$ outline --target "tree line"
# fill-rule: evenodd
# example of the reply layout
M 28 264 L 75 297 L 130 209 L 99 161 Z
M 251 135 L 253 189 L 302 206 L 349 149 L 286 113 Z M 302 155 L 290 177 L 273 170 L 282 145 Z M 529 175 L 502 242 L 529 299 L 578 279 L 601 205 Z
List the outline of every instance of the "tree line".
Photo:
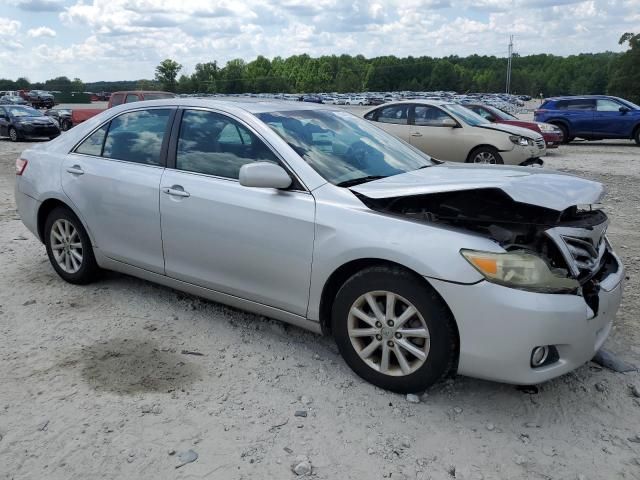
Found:
M 270 59 L 260 56 L 249 62 L 235 58 L 221 67 L 216 60 L 197 64 L 191 74 L 182 73 L 182 66 L 174 59 L 166 59 L 157 66 L 154 80 L 82 83 L 79 79 L 70 80 L 66 77 L 60 77 L 40 83 L 30 83 L 25 77 L 14 80 L 0 79 L 0 90 L 27 89 L 109 91 L 136 89 L 160 89 L 181 93 L 242 93 L 253 92 L 276 93 L 389 91 L 423 91 L 504 92 L 507 60 L 501 57 L 473 55 L 465 57 L 451 56 L 442 58 L 385 56 L 369 58 L 359 55 L 335 55 L 315 57 L 303 54 L 285 58 L 277 57 Z M 513 55 L 511 93 L 546 96 L 572 94 L 614 94 L 640 103 L 640 34 L 626 33 L 620 39 L 620 44 L 629 47 L 625 53 L 610 52 L 573 55 L 565 57 L 544 54 L 523 56 Z

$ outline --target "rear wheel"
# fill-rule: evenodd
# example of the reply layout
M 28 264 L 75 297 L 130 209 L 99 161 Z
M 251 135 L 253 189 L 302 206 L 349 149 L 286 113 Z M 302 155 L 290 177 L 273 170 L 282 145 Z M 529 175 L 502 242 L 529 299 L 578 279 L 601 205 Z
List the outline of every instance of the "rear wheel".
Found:
M 342 356 L 355 373 L 376 386 L 400 393 L 420 392 L 425 390 L 451 371 L 456 354 L 456 338 L 452 315 L 437 294 L 420 278 L 400 268 L 380 266 L 363 270 L 347 280 L 337 294 L 332 310 L 332 331 Z
M 503 164 L 504 162 L 497 149 L 493 147 L 489 146 L 482 146 L 473 150 L 467 159 L 467 163 L 486 164 Z
M 47 253 L 53 267 L 61 278 L 68 282 L 76 284 L 86 284 L 96 280 L 99 270 L 94 256 L 90 240 L 82 224 L 75 214 L 66 208 L 58 207 L 53 210 L 46 219 L 44 234 Z
M 634 134 L 634 139 L 637 145 L 640 145 L 640 126 L 638 126 L 635 131 Z
M 62 131 L 68 131 L 71 127 L 71 121 L 66 119 L 60 123 L 60 127 Z

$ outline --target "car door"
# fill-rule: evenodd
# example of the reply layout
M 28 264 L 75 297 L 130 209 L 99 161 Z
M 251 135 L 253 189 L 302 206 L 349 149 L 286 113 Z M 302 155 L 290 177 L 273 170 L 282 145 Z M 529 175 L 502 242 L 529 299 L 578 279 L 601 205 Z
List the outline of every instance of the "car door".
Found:
M 365 119 L 376 122 L 376 125 L 386 131 L 408 142 L 410 138 L 409 115 L 409 104 L 394 104 L 383 106 L 365 115 Z
M 445 123 L 452 120 L 457 124 L 458 122 L 440 108 L 433 105 L 412 104 L 409 114 L 411 121 L 410 144 L 437 159 L 449 161 L 464 161 L 470 149 L 464 139 L 464 129 L 451 127 Z
M 160 201 L 162 233 L 167 275 L 180 280 L 304 316 L 307 308 L 314 236 L 315 200 L 300 184 L 288 190 L 281 190 L 243 187 L 238 180 L 240 166 L 255 161 L 281 162 L 268 146 L 243 123 L 223 113 L 204 109 L 185 109 L 170 148 L 170 163 L 162 178 Z
M 597 137 L 610 138 L 620 137 L 629 138 L 634 126 L 634 120 L 633 116 L 629 114 L 628 110 L 620 111 L 622 104 L 612 99 L 597 99 L 593 122 L 593 136 Z
M 62 189 L 77 208 L 87 225 L 100 252 L 110 258 L 160 274 L 164 274 L 164 263 L 160 227 L 159 188 L 166 157 L 167 132 L 176 109 L 163 107 L 133 110 L 121 114 L 96 130 L 83 141 L 66 157 L 62 167 Z
M 571 125 L 570 130 L 571 135 L 574 136 L 591 137 L 593 133 L 593 125 L 595 109 L 595 100 L 591 99 L 576 99 L 574 100 L 568 100 L 566 112 L 562 112 Z

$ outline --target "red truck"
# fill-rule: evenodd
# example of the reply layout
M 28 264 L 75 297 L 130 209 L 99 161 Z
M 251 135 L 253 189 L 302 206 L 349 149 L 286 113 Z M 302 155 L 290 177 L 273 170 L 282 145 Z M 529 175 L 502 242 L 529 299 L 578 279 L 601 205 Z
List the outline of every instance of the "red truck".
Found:
M 176 98 L 175 94 L 169 92 L 155 91 L 122 91 L 113 93 L 110 98 L 107 109 L 121 104 L 147 100 L 154 100 L 172 98 Z M 77 125 L 106 110 L 106 109 L 97 109 L 91 108 L 89 109 L 73 109 L 71 113 L 72 126 Z

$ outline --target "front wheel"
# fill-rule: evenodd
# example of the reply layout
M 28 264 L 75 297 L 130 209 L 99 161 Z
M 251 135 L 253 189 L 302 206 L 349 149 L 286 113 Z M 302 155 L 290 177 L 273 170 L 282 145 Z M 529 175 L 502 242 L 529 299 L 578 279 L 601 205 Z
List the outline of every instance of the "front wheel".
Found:
M 70 283 L 77 284 L 87 284 L 95 280 L 100 270 L 94 256 L 90 240 L 82 224 L 75 214 L 66 208 L 58 207 L 53 210 L 46 219 L 44 234 L 47 253 L 53 267 L 61 278 Z
M 634 139 L 636 143 L 636 144 L 640 146 L 640 126 L 636 128 L 634 135 Z
M 62 131 L 68 131 L 72 126 L 71 121 L 67 120 L 63 120 L 60 124 L 60 127 Z
M 17 142 L 20 138 L 20 137 L 17 131 L 14 127 L 10 127 L 9 130 L 9 137 L 12 142 Z
M 467 159 L 467 163 L 486 164 L 503 164 L 504 162 L 501 156 L 496 148 L 489 146 L 482 146 L 477 148 L 472 151 Z
M 441 299 L 424 280 L 407 271 L 395 267 L 379 266 L 366 269 L 352 276 L 339 291 L 332 307 L 332 327 L 335 340 L 344 359 L 354 372 L 367 381 L 379 387 L 401 393 L 407 393 L 424 391 L 452 370 L 456 355 L 456 338 L 452 315 Z

